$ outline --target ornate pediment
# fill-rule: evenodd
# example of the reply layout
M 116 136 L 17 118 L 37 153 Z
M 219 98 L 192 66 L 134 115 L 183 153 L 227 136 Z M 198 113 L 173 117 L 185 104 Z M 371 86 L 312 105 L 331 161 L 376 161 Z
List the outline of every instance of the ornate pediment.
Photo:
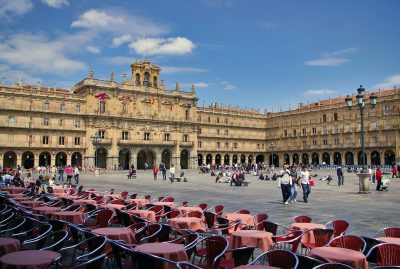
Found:
M 190 103 L 181 103 L 180 106 L 182 107 L 191 108 L 192 106 L 192 104 Z
M 155 101 L 154 98 L 146 98 L 141 101 L 141 102 L 146 104 L 150 104 L 150 105 L 154 104 Z

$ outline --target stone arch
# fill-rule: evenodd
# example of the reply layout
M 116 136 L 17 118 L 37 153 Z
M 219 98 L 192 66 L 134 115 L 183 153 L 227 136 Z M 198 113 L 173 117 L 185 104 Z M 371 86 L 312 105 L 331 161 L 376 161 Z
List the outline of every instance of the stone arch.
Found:
M 322 155 L 322 162 L 326 164 L 326 165 L 330 165 L 330 154 L 328 152 L 324 152 Z
M 23 153 L 21 159 L 21 165 L 26 169 L 30 169 L 34 167 L 34 155 L 31 151 L 27 151 Z
M 377 151 L 372 151 L 370 155 L 370 164 L 373 165 L 381 165 L 381 156 L 380 156 L 381 154 Z
M 346 152 L 345 155 L 345 164 L 348 165 L 354 165 L 354 154 L 351 152 Z
M 155 164 L 155 152 L 149 149 L 142 149 L 144 150 L 140 150 L 137 155 L 137 168 L 140 169 L 144 169 L 145 167 L 145 165 L 143 164 L 147 163 L 148 167 L 152 169 Z
M 221 164 L 221 158 L 220 154 L 217 154 L 215 157 L 215 163 L 217 164 Z
M 362 161 L 362 153 L 360 150 L 357 155 L 358 163 L 360 165 L 364 165 Z M 367 155 L 365 151 L 364 153 L 364 161 L 366 165 L 367 163 Z
M 189 162 L 190 154 L 188 150 L 187 149 L 183 149 L 180 154 L 180 163 L 181 169 L 188 169 L 189 167 Z
M 71 156 L 71 165 L 74 166 L 82 167 L 82 154 L 78 152 L 74 152 Z
M 307 165 L 309 164 L 309 157 L 307 153 L 303 153 L 301 157 L 302 161 L 302 164 Z
M 40 153 L 39 156 L 39 166 L 44 167 L 51 166 L 51 157 L 50 153 L 45 151 L 45 152 Z
M 171 164 L 172 154 L 170 150 L 168 149 L 164 149 L 161 154 L 161 162 L 166 165 L 165 166 L 166 168 L 170 168 Z
M 342 165 L 342 156 L 340 152 L 334 152 L 333 157 L 333 164 L 336 165 Z
M 386 152 L 385 150 L 384 157 L 384 164 L 387 165 L 391 165 L 395 164 L 396 157 L 394 152 L 391 150 L 387 150 Z
M 230 165 L 230 161 L 229 158 L 230 160 L 230 155 L 229 154 L 225 154 L 224 157 L 224 164 L 229 165 Z
M 249 155 L 248 158 L 248 163 L 252 163 L 253 161 L 253 155 Z
M 16 153 L 12 151 L 7 151 L 3 156 L 3 168 L 7 167 L 11 168 L 12 167 L 16 167 L 17 165 L 16 160 L 17 162 L 17 155 Z
M 128 149 L 124 148 L 119 151 L 119 167 L 123 168 L 121 169 L 124 170 L 128 170 L 130 167 L 130 151 Z
M 211 154 L 207 154 L 206 157 L 206 164 L 210 164 L 211 166 L 212 162 L 212 155 Z
M 153 86 L 154 88 L 158 88 L 158 80 L 157 76 L 153 76 Z
M 265 158 L 263 154 L 260 154 L 256 156 L 256 163 L 258 164 L 259 163 L 263 163 Z
M 293 165 L 297 164 L 298 166 L 299 162 L 299 155 L 296 153 L 294 153 L 292 157 L 293 162 L 292 163 Z
M 198 166 L 201 166 L 203 163 L 203 155 L 202 154 L 198 154 L 197 161 L 198 159 Z
M 315 153 L 312 153 L 312 158 L 311 156 L 312 162 L 312 164 L 315 165 L 319 165 L 319 154 L 317 152 L 313 152 Z
M 232 162 L 234 163 L 238 163 L 238 158 L 237 154 L 234 154 L 233 157 Z
M 95 159 L 95 166 L 99 168 L 107 168 L 107 160 L 108 152 L 105 148 L 101 147 L 96 150 Z
M 246 163 L 246 158 L 244 154 L 242 154 L 240 158 L 240 162 L 242 163 Z
M 290 157 L 288 153 L 285 153 L 284 156 L 284 163 L 286 164 L 290 164 Z
M 144 86 L 149 86 L 150 77 L 150 73 L 146 71 L 144 74 L 143 83 Z
M 275 154 L 271 154 L 269 158 L 269 165 L 271 166 L 273 165 L 275 167 L 279 166 L 279 157 L 278 155 L 274 153 Z
M 64 152 L 58 152 L 56 155 L 56 166 L 66 166 L 67 164 L 67 154 Z
M 141 84 L 140 78 L 140 74 L 138 73 L 136 73 L 135 78 L 135 85 L 138 86 Z

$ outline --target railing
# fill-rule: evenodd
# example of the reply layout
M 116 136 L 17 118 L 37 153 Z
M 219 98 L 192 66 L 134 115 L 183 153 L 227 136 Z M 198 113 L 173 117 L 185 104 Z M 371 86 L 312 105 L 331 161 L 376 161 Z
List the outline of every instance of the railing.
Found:
M 189 141 L 183 142 L 185 141 L 181 141 L 179 142 L 180 146 L 193 147 L 194 145 L 194 141 Z
M 100 145 L 111 145 L 112 143 L 112 139 L 110 138 L 103 138 L 98 141 L 93 143 L 93 144 Z
M 162 145 L 169 146 L 173 146 L 178 142 L 175 140 L 166 141 L 156 140 L 146 140 L 132 139 L 128 140 L 118 139 L 118 144 L 125 145 Z M 191 143 L 193 143 L 192 141 Z

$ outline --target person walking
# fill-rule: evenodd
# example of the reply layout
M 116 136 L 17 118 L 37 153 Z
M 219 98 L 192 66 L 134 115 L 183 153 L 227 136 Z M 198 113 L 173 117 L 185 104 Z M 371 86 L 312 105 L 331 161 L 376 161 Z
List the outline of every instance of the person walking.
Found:
M 290 171 L 288 168 L 288 165 L 285 164 L 280 172 L 279 177 L 278 184 L 280 185 L 282 193 L 283 201 L 284 204 L 287 205 L 290 197 L 290 187 L 292 179 L 291 180 Z
M 382 181 L 382 173 L 379 167 L 377 167 L 375 176 L 376 178 L 377 183 L 376 190 L 377 191 L 381 191 Z
M 175 169 L 174 165 L 171 165 L 169 172 L 170 172 L 170 176 L 171 184 L 174 180 Z
M 70 185 L 71 185 L 71 181 L 74 173 L 73 167 L 72 169 L 71 165 L 68 165 L 66 169 L 65 168 L 65 172 L 67 175 L 67 184 Z
M 303 199 L 304 203 L 308 203 L 308 199 L 309 195 L 311 192 L 310 177 L 309 172 L 307 166 L 304 166 L 302 170 L 300 175 L 301 179 L 301 184 L 303 192 Z
M 344 177 L 342 167 L 340 166 L 338 166 L 337 171 L 338 180 L 338 184 L 339 188 L 341 186 L 343 186 L 344 181 Z
M 397 172 L 398 174 L 397 166 L 395 165 L 393 165 L 392 172 L 392 178 L 396 177 L 397 178 L 398 177 Z
M 74 176 L 75 184 L 79 184 L 79 178 L 80 172 L 78 166 L 75 166 L 74 171 Z
M 165 182 L 166 178 L 166 175 L 167 171 L 166 167 L 164 163 L 160 163 L 159 171 L 160 169 L 162 174 L 162 178 Z
M 154 180 L 157 180 L 158 169 L 156 165 L 153 167 L 153 172 Z
M 58 169 L 59 176 L 58 179 L 60 181 L 64 181 L 64 167 L 60 165 Z

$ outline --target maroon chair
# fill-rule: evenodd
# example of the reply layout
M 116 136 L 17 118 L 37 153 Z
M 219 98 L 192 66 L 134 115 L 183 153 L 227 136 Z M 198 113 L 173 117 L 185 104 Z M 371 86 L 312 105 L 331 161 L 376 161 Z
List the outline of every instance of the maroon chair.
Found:
M 264 264 L 266 259 L 267 259 L 269 267 L 270 266 L 277 267 L 283 269 L 288 269 L 297 268 L 298 263 L 298 259 L 296 255 L 292 252 L 287 250 L 278 249 L 274 250 L 271 250 L 264 253 L 258 256 L 255 260 L 249 264 L 254 265 L 258 263 Z
M 273 241 L 275 242 L 272 246 L 273 249 L 287 249 L 293 252 L 294 253 L 296 253 L 299 245 L 300 245 L 301 239 L 303 235 L 303 231 L 297 230 L 281 235 L 273 236 Z
M 131 203 L 125 207 L 125 210 L 134 210 L 138 208 L 138 207 L 137 203 L 133 202 Z
M 336 237 L 331 240 L 331 242 L 329 242 L 328 246 L 344 248 L 353 250 L 358 251 L 364 252 L 366 245 L 366 243 L 361 237 L 353 235 L 341 235 L 343 236 Z
M 161 202 L 174 202 L 175 199 L 172 197 L 166 197 L 162 199 Z
M 297 223 L 310 223 L 312 222 L 312 218 L 308 216 L 302 215 L 297 216 L 293 217 L 294 222 Z
M 203 213 L 198 211 L 191 211 L 193 212 L 189 212 L 187 215 L 187 217 L 201 218 L 200 219 L 203 217 Z
M 129 198 L 132 199 L 136 199 L 137 195 L 137 193 L 134 193 L 130 195 Z
M 148 243 L 153 243 L 157 242 L 158 236 L 162 229 L 162 227 L 160 224 L 156 223 L 151 223 L 147 225 L 146 230 L 145 236 L 140 239 L 139 244 Z
M 377 245 L 372 248 L 371 249 L 367 255 L 367 260 L 370 255 L 376 251 L 377 255 L 376 265 L 379 266 L 399 266 L 400 264 L 400 245 L 387 243 L 383 243 Z
M 126 202 L 122 199 L 113 199 L 115 200 L 111 200 L 110 203 L 111 204 L 115 204 L 122 205 Z
M 90 227 L 93 228 L 101 228 L 108 227 L 110 223 L 113 213 L 113 211 L 108 209 L 101 209 L 97 211 L 87 217 L 84 222 L 84 226 Z
M 213 226 L 212 231 L 217 232 L 227 237 L 230 237 L 231 233 L 237 230 L 238 228 L 241 224 L 241 220 L 239 219 L 232 221 L 222 217 L 217 217 L 217 222 L 219 223 Z
M 182 204 L 183 207 L 187 207 L 189 204 L 189 202 L 187 201 L 183 201 Z
M 204 209 L 205 211 L 208 205 L 205 203 L 201 203 L 196 206 L 200 207 L 204 212 Z
M 332 226 L 334 231 L 334 237 L 337 237 L 344 234 L 349 227 L 351 225 L 345 220 L 334 220 L 325 224 L 326 227 Z
M 326 264 L 322 264 L 315 267 L 312 269 L 352 269 L 354 268 L 350 266 L 345 264 L 339 263 L 324 263 Z
M 284 234 L 286 234 L 291 231 L 293 231 L 296 229 L 290 229 L 280 224 L 266 220 L 266 221 L 263 222 L 264 227 L 265 231 L 272 233 L 275 237 L 278 233 L 278 228 L 282 228 Z
M 144 199 L 150 200 L 151 199 L 151 195 L 146 195 L 145 194 Z
M 230 269 L 241 266 L 242 265 L 246 265 L 248 264 L 250 259 L 253 255 L 254 253 L 255 247 L 250 247 L 244 246 L 246 247 L 242 247 L 228 250 L 226 253 L 228 254 L 229 253 L 232 258 L 230 259 L 227 257 L 230 255 L 225 255 L 221 262 L 220 266 L 226 269 Z
M 181 213 L 179 210 L 172 210 L 167 213 L 166 214 L 166 219 L 170 219 L 178 217 L 182 214 Z
M 400 228 L 394 227 L 385 227 L 387 228 L 383 228 L 384 233 L 386 237 L 391 237 L 400 238 Z
M 306 242 L 302 242 L 302 246 L 303 246 L 309 250 L 310 250 L 316 247 L 320 247 L 324 246 L 328 244 L 333 234 L 333 229 L 326 229 L 314 228 L 316 229 L 311 229 L 306 231 L 304 234 L 312 232 L 314 236 L 315 240 L 315 242 L 313 243 Z
M 224 206 L 222 205 L 216 205 L 214 208 L 216 215 L 217 213 L 220 217 L 222 215 L 224 208 Z
M 207 226 L 208 229 L 212 229 L 214 226 L 218 215 L 215 213 L 209 211 L 205 211 L 203 212 Z
M 155 216 L 157 223 L 161 218 L 162 216 L 164 211 L 164 207 L 161 205 L 155 205 L 147 209 L 153 211 L 155 212 Z
M 158 201 L 160 201 L 160 202 L 164 200 L 162 199 L 166 198 L 164 196 L 160 196 L 159 198 L 158 196 Z
M 264 223 L 262 223 L 268 219 L 268 214 L 264 213 L 260 213 L 262 214 L 257 214 L 255 218 L 256 222 L 255 225 L 255 229 L 260 231 L 264 231 Z
M 205 243 L 206 247 L 200 250 L 196 251 L 196 248 L 194 252 L 196 255 L 204 253 L 204 256 L 200 255 L 201 258 L 205 257 L 207 261 L 206 265 L 201 265 L 202 268 L 219 268 L 219 263 L 220 265 L 221 260 L 228 248 L 228 240 L 222 236 L 211 236 L 207 237 L 202 239 L 203 240 L 198 241 L 196 245 L 198 245 L 205 241 Z M 201 261 L 203 259 L 200 259 L 200 263 Z
M 242 214 L 246 214 L 250 215 L 251 214 L 249 210 L 245 209 L 244 210 L 240 210 L 235 213 Z
M 122 191 L 120 194 L 121 198 L 125 200 L 128 196 L 129 193 L 126 191 Z

